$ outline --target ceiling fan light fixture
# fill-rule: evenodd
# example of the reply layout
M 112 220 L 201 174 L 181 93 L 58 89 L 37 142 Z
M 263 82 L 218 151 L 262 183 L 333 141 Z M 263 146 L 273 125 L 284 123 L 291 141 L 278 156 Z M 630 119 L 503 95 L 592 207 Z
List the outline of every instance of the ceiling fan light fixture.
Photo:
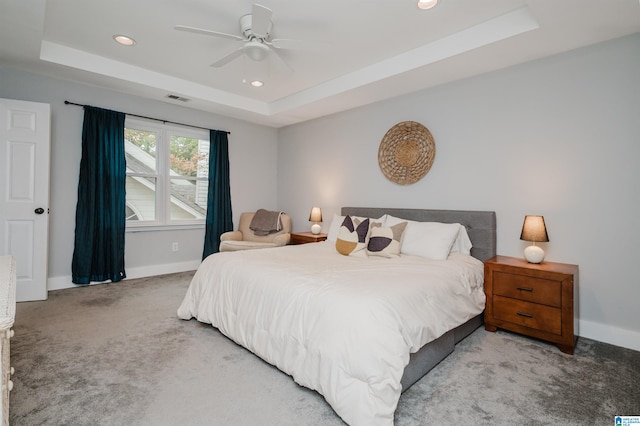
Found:
M 251 59 L 247 54 L 244 58 L 243 75 L 243 83 L 251 85 L 252 87 L 259 88 L 263 86 L 269 74 L 269 60 L 259 61 L 255 61 Z
M 247 56 L 254 61 L 258 62 L 263 60 L 268 57 L 269 51 L 269 47 L 266 45 L 258 41 L 249 41 L 244 45 L 244 50 Z
M 113 39 L 118 43 L 125 46 L 132 46 L 136 44 L 136 41 L 131 37 L 125 35 L 119 34 L 115 34 L 114 36 L 113 34 Z
M 438 0 L 418 0 L 417 3 L 418 8 L 425 10 L 429 9 L 435 6 L 438 2 Z

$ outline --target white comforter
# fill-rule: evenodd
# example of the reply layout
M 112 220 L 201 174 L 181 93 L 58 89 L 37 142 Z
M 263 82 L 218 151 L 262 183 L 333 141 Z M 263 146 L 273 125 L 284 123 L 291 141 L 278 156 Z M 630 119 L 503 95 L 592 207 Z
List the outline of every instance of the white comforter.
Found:
M 209 323 L 233 340 L 293 377 L 296 382 L 321 393 L 339 416 L 350 425 L 392 425 L 395 411 L 401 392 L 400 380 L 411 353 L 484 310 L 483 267 L 481 262 L 469 256 L 454 253 L 445 261 L 432 261 L 413 256 L 390 259 L 372 256 L 364 258 L 340 256 L 329 242 L 268 249 L 219 253 L 209 256 L 200 266 L 178 311 L 178 317 Z

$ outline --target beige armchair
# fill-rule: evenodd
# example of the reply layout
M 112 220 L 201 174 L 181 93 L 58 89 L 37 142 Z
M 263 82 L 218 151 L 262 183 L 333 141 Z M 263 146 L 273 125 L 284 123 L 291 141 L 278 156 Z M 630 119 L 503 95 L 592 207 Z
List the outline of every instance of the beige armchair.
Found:
M 281 216 L 282 229 L 280 231 L 263 236 L 257 235 L 249 228 L 255 212 L 245 212 L 240 215 L 238 230 L 223 233 L 220 238 L 219 252 L 230 251 L 235 251 L 251 249 L 257 249 L 284 246 L 290 243 L 291 221 L 291 217 L 283 213 Z

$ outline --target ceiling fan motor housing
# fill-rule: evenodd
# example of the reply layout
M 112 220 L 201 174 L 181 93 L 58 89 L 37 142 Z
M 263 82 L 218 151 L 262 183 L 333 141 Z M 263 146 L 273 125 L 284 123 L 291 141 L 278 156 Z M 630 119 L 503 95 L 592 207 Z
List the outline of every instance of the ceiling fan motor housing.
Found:
M 252 26 L 252 14 L 245 14 L 240 19 L 240 26 L 241 32 L 245 38 L 251 40 L 255 38 L 266 40 L 271 36 L 271 32 L 273 27 L 272 21 L 269 21 L 268 27 L 267 31 L 265 35 L 261 37 L 253 33 Z

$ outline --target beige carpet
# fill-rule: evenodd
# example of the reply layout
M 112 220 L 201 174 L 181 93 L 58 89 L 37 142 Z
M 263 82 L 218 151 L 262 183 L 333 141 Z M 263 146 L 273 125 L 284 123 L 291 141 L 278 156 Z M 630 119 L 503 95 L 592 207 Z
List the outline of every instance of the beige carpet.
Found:
M 232 342 L 209 325 L 176 319 L 176 312 L 193 273 L 176 274 L 51 292 L 49 301 L 18 303 L 11 361 L 16 370 L 11 398 L 11 425 L 344 425 L 320 395 L 297 385 L 292 379 Z M 616 415 L 640 415 L 640 353 L 581 338 L 574 356 L 565 355 L 552 345 L 505 332 L 489 333 L 480 328 L 457 346 L 456 351 L 402 396 L 396 414 L 396 425 L 472 424 L 481 425 L 610 425 Z

